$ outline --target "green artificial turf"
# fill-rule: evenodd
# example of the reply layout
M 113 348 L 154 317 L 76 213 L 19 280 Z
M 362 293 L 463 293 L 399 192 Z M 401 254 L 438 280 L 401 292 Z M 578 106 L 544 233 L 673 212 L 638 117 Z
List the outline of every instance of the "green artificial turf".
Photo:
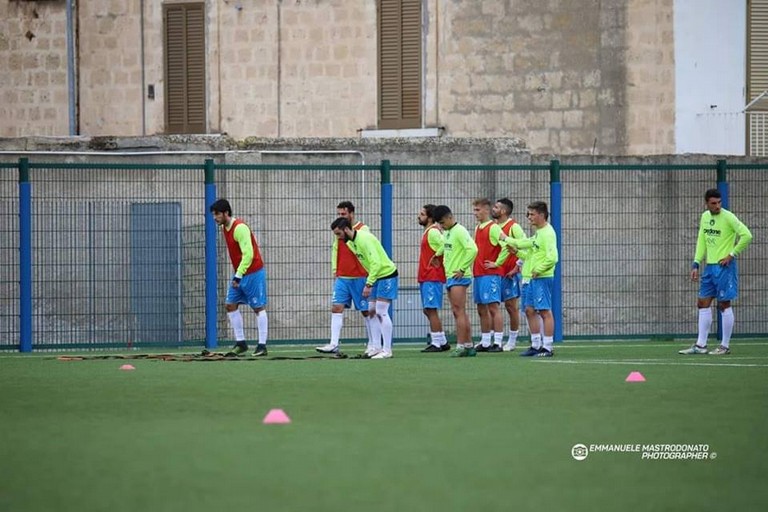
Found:
M 679 356 L 674 342 L 567 343 L 556 346 L 556 357 L 549 360 L 521 358 L 516 353 L 480 354 L 475 358 L 452 358 L 447 354 L 420 354 L 415 346 L 397 347 L 391 361 L 339 360 L 200 362 L 93 360 L 62 362 L 50 354 L 0 355 L 0 511 L 189 511 L 232 510 L 294 511 L 418 511 L 767 510 L 768 502 L 768 342 L 737 341 L 730 356 Z M 574 460 L 570 449 L 576 444 L 707 444 L 716 458 L 704 460 L 642 460 L 641 453 L 593 452 L 583 461 Z M 283 409 L 293 421 L 287 425 L 262 425 L 262 418 L 273 408 Z M 311 347 L 274 347 L 270 355 L 311 355 Z M 641 371 L 647 382 L 625 383 L 630 371 Z M 118 370 L 125 362 L 136 366 L 134 371 Z

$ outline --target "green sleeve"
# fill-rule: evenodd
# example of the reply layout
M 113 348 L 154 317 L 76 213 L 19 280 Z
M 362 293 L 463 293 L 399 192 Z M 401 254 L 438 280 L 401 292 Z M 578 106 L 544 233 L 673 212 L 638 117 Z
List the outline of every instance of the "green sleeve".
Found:
M 444 239 L 441 233 L 436 229 L 430 229 L 427 234 L 427 238 L 428 244 L 432 250 L 438 253 L 442 254 L 444 243 Z
M 502 232 L 501 227 L 495 223 L 491 225 L 489 232 L 489 237 L 491 244 L 495 246 L 499 246 L 501 242 L 500 241 L 500 236 Z
M 465 272 L 465 276 L 468 272 L 471 276 L 472 266 L 478 252 L 478 248 L 474 240 L 465 229 L 461 242 L 465 250 L 464 253 L 464 259 L 462 260 L 459 268 Z
M 706 239 L 703 227 L 704 225 L 704 219 L 706 214 L 703 214 L 700 220 L 697 239 L 695 254 L 694 259 L 694 263 L 698 264 L 702 263 L 705 256 L 706 250 Z
M 239 245 L 242 255 L 241 261 L 236 271 L 236 276 L 241 278 L 250 266 L 253 261 L 254 254 L 251 242 L 251 232 L 247 225 L 240 223 L 235 229 L 233 233 L 233 238 Z
M 551 274 L 558 261 L 558 253 L 556 239 L 556 235 L 554 229 L 549 226 L 548 229 L 542 230 L 538 234 L 541 256 L 537 260 L 532 272 L 541 275 Z
M 332 253 L 331 257 L 332 271 L 335 276 L 337 270 L 338 248 L 338 242 L 339 242 L 338 238 L 334 238 L 332 246 Z
M 735 215 L 730 215 L 730 221 L 731 225 L 738 237 L 738 242 L 731 252 L 735 256 L 737 256 L 750 245 L 753 238 L 752 234 L 746 225 L 739 220 Z

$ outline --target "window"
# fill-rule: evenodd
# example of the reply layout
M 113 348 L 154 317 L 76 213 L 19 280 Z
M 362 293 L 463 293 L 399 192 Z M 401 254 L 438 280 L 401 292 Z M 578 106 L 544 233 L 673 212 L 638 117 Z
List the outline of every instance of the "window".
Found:
M 191 3 L 189 4 L 172 4 L 163 6 L 165 60 L 165 129 L 167 133 L 206 133 L 205 82 L 205 46 L 204 3 Z
M 421 26 L 421 0 L 379 0 L 378 16 L 378 129 L 420 128 L 422 123 L 421 114 L 422 41 Z

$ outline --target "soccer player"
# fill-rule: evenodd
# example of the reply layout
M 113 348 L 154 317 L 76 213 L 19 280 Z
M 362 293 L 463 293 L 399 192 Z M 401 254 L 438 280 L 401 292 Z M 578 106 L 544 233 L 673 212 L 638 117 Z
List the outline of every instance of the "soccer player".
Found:
M 417 279 L 419 286 L 423 311 L 429 322 L 430 330 L 430 344 L 422 352 L 430 353 L 446 351 L 450 350 L 438 311 L 442 308 L 444 283 L 446 282 L 445 270 L 441 258 L 432 259 L 436 252 L 440 251 L 444 244 L 443 235 L 438 225 L 434 222 L 433 213 L 436 205 L 428 204 L 423 206 L 418 215 L 418 223 L 425 228 L 421 240 Z
M 527 249 L 524 254 L 523 277 L 524 283 L 529 268 L 531 278 L 523 295 L 523 302 L 531 336 L 531 347 L 520 356 L 553 357 L 554 318 L 552 314 L 552 295 L 555 267 L 559 259 L 557 247 L 556 233 L 548 221 L 548 205 L 542 201 L 535 201 L 528 205 L 526 214 L 535 232 L 532 236 L 521 240 L 501 234 L 501 239 L 514 253 L 521 249 Z M 541 333 L 542 329 L 538 319 L 539 315 L 543 322 L 543 338 Z
M 235 345 L 227 355 L 239 355 L 247 352 L 248 346 L 245 340 L 243 318 L 238 308 L 240 304 L 248 304 L 257 315 L 258 342 L 253 355 L 257 357 L 267 356 L 268 317 L 266 312 L 267 298 L 267 286 L 264 265 L 256 239 L 249 227 L 241 220 L 233 217 L 230 203 L 225 199 L 218 199 L 210 207 L 215 222 L 221 226 L 231 261 L 235 272 L 229 284 L 225 304 L 229 322 L 234 332 Z
M 472 342 L 470 322 L 466 310 L 467 289 L 471 283 L 471 271 L 478 249 L 472 237 L 464 227 L 456 221 L 449 207 L 445 205 L 438 205 L 433 212 L 433 219 L 442 227 L 444 235 L 444 244 L 443 249 L 436 252 L 432 259 L 437 260 L 440 256 L 444 256 L 444 264 L 446 276 L 446 287 L 453 315 L 456 323 L 457 339 L 457 347 L 452 356 L 457 357 L 474 357 L 476 352 Z
M 753 237 L 749 229 L 730 211 L 722 208 L 721 193 L 716 189 L 710 189 L 705 192 L 706 211 L 701 216 L 694 258 L 690 275 L 692 281 L 698 281 L 700 264 L 706 259 L 706 266 L 701 274 L 698 301 L 698 338 L 695 344 L 679 353 L 684 355 L 707 354 L 707 339 L 712 320 L 711 302 L 716 298 L 722 321 L 722 336 L 721 345 L 708 354 L 715 355 L 730 355 L 729 345 L 734 325 L 734 315 L 730 303 L 738 297 L 738 271 L 736 257 L 748 247 Z
M 392 347 L 393 325 L 391 318 L 388 313 L 390 303 L 397 298 L 398 286 L 399 281 L 397 268 L 386 253 L 380 241 L 367 230 L 354 230 L 349 218 L 339 217 L 331 224 L 331 228 L 339 241 L 349 247 L 356 256 L 368 273 L 362 294 L 369 303 L 369 312 L 376 314 L 371 319 L 371 329 L 373 341 L 373 346 L 369 346 L 365 355 L 372 359 L 388 359 L 393 357 Z
M 520 282 L 520 268 L 518 256 L 512 253 L 506 245 L 502 243 L 502 249 L 496 261 L 484 261 L 486 268 L 500 268 L 502 273 L 501 288 L 501 297 L 509 317 L 509 338 L 503 347 L 503 351 L 515 351 L 520 322 L 519 299 L 521 293 Z M 491 215 L 505 235 L 518 239 L 524 239 L 526 235 L 521 226 L 510 216 L 513 210 L 513 202 L 507 198 L 501 198 L 492 206 Z
M 334 278 L 334 288 L 332 297 L 331 316 L 331 331 L 330 342 L 323 346 L 316 347 L 316 351 L 322 353 L 338 354 L 341 332 L 343 325 L 343 312 L 353 304 L 358 311 L 363 315 L 368 339 L 368 347 L 372 346 L 371 319 L 368 301 L 363 296 L 367 273 L 364 267 L 350 249 L 343 243 L 339 244 L 338 238 L 334 238 L 332 248 L 332 270 Z M 337 206 L 337 216 L 349 219 L 353 229 L 357 231 L 364 230 L 368 231 L 368 227 L 363 223 L 355 220 L 355 207 L 351 201 L 342 201 Z
M 478 223 L 475 228 L 474 239 L 478 252 L 473 264 L 473 298 L 480 318 L 481 340 L 475 347 L 476 352 L 489 352 L 498 353 L 502 352 L 503 334 L 503 319 L 499 307 L 501 300 L 501 269 L 496 266 L 485 265 L 486 261 L 496 261 L 500 254 L 501 248 L 499 237 L 502 232 L 500 226 L 491 219 L 491 200 L 486 198 L 473 200 L 473 212 Z

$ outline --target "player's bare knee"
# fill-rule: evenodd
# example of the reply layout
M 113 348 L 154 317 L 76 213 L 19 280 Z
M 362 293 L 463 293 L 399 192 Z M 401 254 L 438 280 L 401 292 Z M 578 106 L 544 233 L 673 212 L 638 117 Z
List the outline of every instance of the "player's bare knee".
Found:
M 729 301 L 724 301 L 726 302 L 718 302 L 718 309 L 722 312 L 723 312 L 727 309 L 730 308 L 731 304 Z

